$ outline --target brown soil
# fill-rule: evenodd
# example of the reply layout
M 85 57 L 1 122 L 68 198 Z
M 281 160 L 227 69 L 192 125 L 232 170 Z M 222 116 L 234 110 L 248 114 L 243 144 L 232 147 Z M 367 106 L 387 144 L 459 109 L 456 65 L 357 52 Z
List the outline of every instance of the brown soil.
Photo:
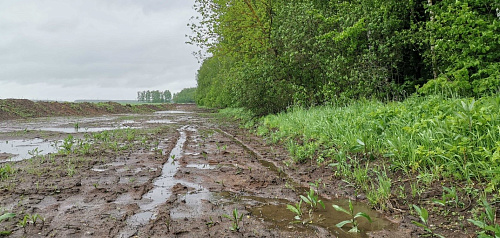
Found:
M 24 99 L 4 99 L 0 101 L 0 120 L 43 117 L 54 116 L 92 116 L 109 114 L 126 113 L 155 112 L 154 111 L 168 110 L 175 107 L 175 105 L 169 104 L 156 104 L 124 105 L 112 102 L 100 103 L 86 103 L 57 102 L 37 101 L 37 102 Z
M 412 224 L 410 220 L 418 220 L 406 211 L 392 214 L 382 214 L 366 207 L 366 197 L 356 195 L 354 189 L 338 178 L 333 176 L 332 168 L 304 165 L 286 166 L 284 162 L 289 159 L 286 151 L 278 146 L 270 146 L 262 139 L 238 127 L 236 123 L 216 120 L 208 113 L 193 106 L 176 105 L 176 110 L 197 111 L 189 114 L 144 114 L 127 115 L 127 120 L 133 120 L 135 125 L 141 125 L 142 129 L 134 130 L 134 138 L 116 134 L 108 141 L 96 139 L 95 133 L 72 133 L 77 139 L 94 138 L 91 150 L 86 152 L 60 153 L 43 156 L 8 164 L 16 171 L 0 180 L 0 212 L 16 212 L 16 217 L 0 223 L 0 230 L 12 231 L 11 237 L 420 237 L 424 232 Z M 363 232 L 359 234 L 350 234 L 335 227 L 331 203 L 340 204 L 346 201 L 336 199 L 341 197 L 357 200 L 356 209 L 366 209 L 376 221 L 372 224 L 361 224 Z M 311 216 L 303 215 L 304 224 L 294 222 L 294 214 L 286 209 L 286 204 L 295 204 L 319 178 L 322 184 L 314 188 L 331 210 L 315 209 Z M 49 140 L 63 140 L 68 134 L 35 130 L 22 133 L 0 133 L 0 140 L 43 138 Z M 145 209 L 151 201 L 147 195 L 158 187 L 163 200 L 152 209 Z M 238 223 L 239 229 L 231 231 L 232 222 L 224 215 L 231 215 L 235 208 L 242 221 Z M 441 234 L 459 237 L 468 237 L 462 230 L 448 230 Z M 45 220 L 23 224 L 22 219 L 39 214 Z M 184 140 L 180 156 L 171 156 L 182 137 Z M 135 222 L 133 217 L 151 213 L 145 223 Z M 98 122 L 101 127 L 123 118 L 113 117 Z M 169 168 L 175 168 L 172 177 L 161 175 Z M 151 120 L 170 120 L 176 123 L 151 123 Z M 163 177 L 173 185 L 158 184 Z M 23 121 L 12 121 L 12 125 L 19 123 Z

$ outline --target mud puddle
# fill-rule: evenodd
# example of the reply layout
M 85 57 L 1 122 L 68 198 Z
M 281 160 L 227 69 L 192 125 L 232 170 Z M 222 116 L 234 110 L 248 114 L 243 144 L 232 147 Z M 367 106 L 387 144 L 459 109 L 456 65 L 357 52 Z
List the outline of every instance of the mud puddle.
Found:
M 303 230 L 308 226 L 318 226 L 326 229 L 339 238 L 360 237 L 368 237 L 367 233 L 374 231 L 378 231 L 386 229 L 395 229 L 396 225 L 385 219 L 365 204 L 353 202 L 354 213 L 363 212 L 369 215 L 372 220 L 372 223 L 363 218 L 356 219 L 359 223 L 359 228 L 362 232 L 360 234 L 347 232 L 353 226 L 347 225 L 342 229 L 335 226 L 339 223 L 353 218 L 344 213 L 335 210 L 332 206 L 334 204 L 342 207 L 347 210 L 349 210 L 348 200 L 342 199 L 337 199 L 333 201 L 323 200 L 326 209 L 319 207 L 309 214 L 303 214 L 300 220 L 295 219 L 295 214 L 286 209 L 287 204 L 294 205 L 290 202 L 285 203 L 282 201 L 266 201 L 266 203 L 251 208 L 250 212 L 259 218 L 272 223 L 272 227 L 276 229 L 289 230 Z M 303 202 L 302 206 L 306 207 L 308 205 Z M 247 199 L 253 199 L 251 196 Z
M 64 133 L 80 133 L 97 132 L 108 131 L 112 130 L 127 129 L 138 129 L 141 127 L 130 127 L 126 126 L 122 127 L 118 127 L 91 127 L 81 128 L 61 127 L 46 127 L 40 128 L 37 130 L 44 131 L 48 131 Z
M 157 114 L 190 114 L 194 112 L 182 111 L 173 111 L 169 110 L 171 111 L 158 111 L 154 113 Z
M 175 147 L 169 152 L 167 161 L 162 168 L 162 174 L 154 180 L 152 189 L 144 194 L 139 204 L 139 211 L 131 217 L 127 219 L 127 227 L 120 235 L 120 237 L 129 237 L 137 232 L 137 227 L 145 225 L 156 218 L 158 211 L 157 207 L 166 202 L 168 198 L 172 195 L 172 188 L 179 184 L 187 187 L 196 188 L 196 191 L 190 194 L 197 194 L 194 196 L 186 194 L 184 198 L 188 204 L 193 204 L 194 208 L 198 204 L 201 198 L 199 197 L 208 196 L 208 190 L 198 184 L 192 183 L 175 178 L 175 176 L 179 169 L 180 165 L 179 161 L 182 157 L 184 153 L 183 150 L 184 145 L 187 139 L 186 130 L 194 131 L 188 126 L 184 126 L 179 129 L 180 136 L 176 143 Z M 177 213 L 178 217 L 182 216 L 181 213 Z M 197 214 L 195 208 L 194 210 L 195 214 Z
M 51 153 L 57 152 L 57 148 L 54 144 L 54 142 L 38 138 L 34 139 L 10 140 L 0 141 L 0 155 L 4 154 L 5 159 L 0 161 L 0 163 L 5 162 L 9 162 L 18 161 L 31 158 L 35 156 L 44 155 Z

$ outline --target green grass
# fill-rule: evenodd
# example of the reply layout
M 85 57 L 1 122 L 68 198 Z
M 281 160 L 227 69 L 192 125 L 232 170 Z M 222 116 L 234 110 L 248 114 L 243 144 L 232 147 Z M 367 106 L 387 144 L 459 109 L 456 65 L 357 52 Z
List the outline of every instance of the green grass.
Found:
M 280 142 L 287 146 L 293 159 L 297 162 L 316 160 L 320 163 L 324 162 L 333 163 L 356 160 L 376 161 L 382 159 L 389 164 L 388 169 L 393 171 L 399 170 L 405 174 L 414 174 L 431 181 L 446 178 L 462 181 L 482 181 L 488 192 L 498 191 L 500 183 L 500 96 L 486 97 L 476 100 L 469 98 L 460 98 L 450 99 L 437 96 L 422 97 L 413 96 L 404 101 L 386 103 L 366 100 L 358 101 L 346 106 L 325 106 L 306 109 L 298 107 L 291 108 L 288 112 L 261 118 L 257 130 L 258 134 L 269 137 L 272 142 Z M 243 118 L 249 117 L 239 111 Z

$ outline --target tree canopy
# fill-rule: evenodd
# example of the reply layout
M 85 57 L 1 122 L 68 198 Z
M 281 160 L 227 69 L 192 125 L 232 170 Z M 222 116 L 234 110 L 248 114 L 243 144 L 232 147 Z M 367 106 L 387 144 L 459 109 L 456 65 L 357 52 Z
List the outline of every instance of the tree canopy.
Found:
M 258 114 L 266 114 L 281 111 L 293 104 L 308 106 L 342 102 L 360 98 L 375 98 L 389 100 L 402 99 L 417 91 L 423 94 L 437 93 L 454 95 L 475 96 L 497 93 L 500 88 L 500 4 L 497 0 L 384 0 L 196 0 L 195 8 L 202 15 L 199 24 L 191 24 L 193 33 L 190 37 L 190 43 L 200 46 L 205 54 L 197 76 L 198 84 L 196 101 L 199 105 L 214 107 L 241 106 L 248 108 Z
M 161 103 L 170 102 L 172 98 L 172 94 L 169 90 L 161 91 L 157 90 L 149 91 L 151 90 L 148 90 L 144 91 L 138 91 L 137 94 L 138 94 L 137 99 L 139 102 L 156 103 Z
M 175 103 L 195 103 L 196 88 L 185 88 L 179 92 L 174 94 L 173 97 L 174 104 Z

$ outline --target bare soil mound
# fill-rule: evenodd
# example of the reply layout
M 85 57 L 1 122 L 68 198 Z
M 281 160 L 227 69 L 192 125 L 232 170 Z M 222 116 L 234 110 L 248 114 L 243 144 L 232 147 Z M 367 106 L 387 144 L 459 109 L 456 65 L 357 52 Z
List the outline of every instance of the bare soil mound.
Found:
M 129 104 L 123 105 L 115 102 L 97 103 L 91 103 L 85 102 L 81 103 L 61 102 L 33 101 L 25 99 L 5 99 L 0 101 L 0 120 L 41 117 L 60 116 L 94 116 L 107 114 L 128 113 L 141 113 L 165 110 L 171 110 L 177 106 L 173 104 L 149 104 L 133 105 Z

